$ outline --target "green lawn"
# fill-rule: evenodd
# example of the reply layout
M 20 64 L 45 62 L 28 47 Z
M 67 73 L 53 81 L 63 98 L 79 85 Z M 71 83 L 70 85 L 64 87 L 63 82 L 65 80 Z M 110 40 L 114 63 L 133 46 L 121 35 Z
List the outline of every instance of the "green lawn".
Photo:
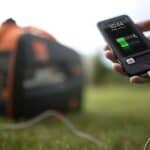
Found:
M 150 135 L 150 87 L 146 87 L 142 85 L 138 86 L 134 85 L 126 86 L 125 87 L 117 85 L 108 86 L 100 87 L 88 87 L 85 92 L 84 109 L 82 113 L 76 114 L 72 114 L 67 116 L 79 129 L 90 134 L 94 136 L 98 139 L 103 143 L 101 150 L 143 150 L 143 147 L 146 140 Z M 0 150 L 98 150 L 98 148 L 93 144 L 85 140 L 81 139 L 73 134 L 59 121 L 51 118 L 51 119 L 45 121 L 32 127 L 32 128 L 15 131 L 0 131 Z

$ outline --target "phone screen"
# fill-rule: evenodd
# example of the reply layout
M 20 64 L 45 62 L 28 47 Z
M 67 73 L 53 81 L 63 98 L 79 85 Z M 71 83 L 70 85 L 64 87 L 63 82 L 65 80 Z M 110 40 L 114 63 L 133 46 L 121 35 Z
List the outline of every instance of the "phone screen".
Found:
M 125 57 L 135 53 L 143 51 L 148 49 L 149 47 L 145 41 L 137 32 L 132 25 L 132 23 L 129 19 L 124 17 L 123 19 L 119 19 L 116 21 L 111 21 L 105 25 L 104 29 L 106 33 L 110 39 L 120 51 L 121 54 Z

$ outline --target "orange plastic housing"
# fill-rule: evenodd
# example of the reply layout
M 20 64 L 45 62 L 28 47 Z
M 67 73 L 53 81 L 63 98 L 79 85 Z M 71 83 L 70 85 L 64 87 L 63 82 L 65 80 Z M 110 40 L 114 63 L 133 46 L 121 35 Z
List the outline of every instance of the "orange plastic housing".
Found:
M 15 24 L 15 22 L 9 19 L 0 26 L 0 54 L 5 53 L 7 52 L 10 56 L 8 62 L 8 75 L 9 76 L 5 77 L 6 83 L 5 87 L 1 87 L 0 92 L 1 97 L 2 97 L 5 102 L 6 108 L 5 116 L 10 117 L 10 118 L 13 117 L 13 87 L 14 81 L 13 83 L 14 76 L 14 72 L 16 56 L 17 50 L 16 52 L 17 47 L 17 43 L 20 36 L 25 33 L 29 33 L 27 32 L 43 37 L 47 38 L 47 39 L 55 41 L 55 38 L 48 33 L 42 30 L 38 29 L 34 27 L 19 27 L 19 26 Z M 1 73 L 0 71 L 0 75 L 1 77 Z M 44 58 L 44 53 L 43 56 Z

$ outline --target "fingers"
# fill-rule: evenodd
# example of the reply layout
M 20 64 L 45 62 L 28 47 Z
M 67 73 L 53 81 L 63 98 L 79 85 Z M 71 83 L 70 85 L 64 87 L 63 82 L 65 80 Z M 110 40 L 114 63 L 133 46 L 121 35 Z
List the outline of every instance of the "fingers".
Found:
M 146 78 L 138 76 L 133 76 L 129 78 L 129 81 L 132 83 L 139 84 L 146 83 L 150 83 L 150 78 L 148 77 Z M 123 69 L 122 68 L 120 64 L 116 63 L 113 64 L 113 69 L 120 74 L 124 75 Z
M 111 50 L 109 46 L 107 44 L 104 48 L 104 51 Z
M 111 50 L 107 50 L 104 52 L 106 57 L 110 60 L 115 63 L 116 61 L 117 63 L 117 60 L 114 54 Z
M 137 24 L 139 27 L 143 32 L 148 31 L 150 30 L 150 20 L 146 20 L 148 21 L 144 21 Z
M 123 69 L 121 65 L 118 63 L 117 64 L 117 60 L 115 56 L 111 50 L 110 50 L 108 46 L 106 46 L 105 49 L 105 56 L 110 60 L 113 62 L 113 70 L 114 70 L 118 73 L 124 75 Z M 139 84 L 146 83 L 150 83 L 150 78 L 145 78 L 138 76 L 133 76 L 129 78 L 129 81 L 132 83 Z
M 117 58 L 116 57 L 107 44 L 104 49 L 104 53 L 106 57 L 110 60 L 115 63 L 117 62 Z
M 123 70 L 120 64 L 116 63 L 113 64 L 113 69 L 117 72 L 121 74 L 124 74 Z
M 150 82 L 150 78 L 145 78 L 138 76 L 132 76 L 134 77 L 130 77 L 130 79 L 129 79 L 131 83 L 138 83 L 136 84 L 141 83 L 149 83 Z
M 113 65 L 113 69 L 117 72 L 121 74 L 123 74 L 123 70 L 121 66 L 118 62 L 114 54 L 110 49 L 108 45 L 106 46 L 105 46 L 104 50 L 106 51 L 104 52 L 106 57 L 114 63 Z

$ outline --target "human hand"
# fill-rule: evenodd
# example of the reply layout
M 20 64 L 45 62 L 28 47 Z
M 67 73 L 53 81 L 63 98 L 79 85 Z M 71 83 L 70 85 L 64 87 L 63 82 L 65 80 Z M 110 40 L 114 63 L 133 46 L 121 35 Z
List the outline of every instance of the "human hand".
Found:
M 110 46 L 106 46 L 105 49 L 105 56 L 110 60 L 113 62 L 113 69 L 117 72 L 121 74 L 124 74 L 123 71 L 122 67 L 118 62 L 114 54 L 109 47 Z M 150 78 L 148 77 L 144 77 L 146 78 L 139 76 L 133 76 L 129 78 L 130 82 L 133 83 L 143 83 L 150 82 Z M 146 32 L 146 31 L 150 31 L 150 20 L 146 20 L 148 21 L 141 22 L 136 25 L 141 29 L 141 31 Z

